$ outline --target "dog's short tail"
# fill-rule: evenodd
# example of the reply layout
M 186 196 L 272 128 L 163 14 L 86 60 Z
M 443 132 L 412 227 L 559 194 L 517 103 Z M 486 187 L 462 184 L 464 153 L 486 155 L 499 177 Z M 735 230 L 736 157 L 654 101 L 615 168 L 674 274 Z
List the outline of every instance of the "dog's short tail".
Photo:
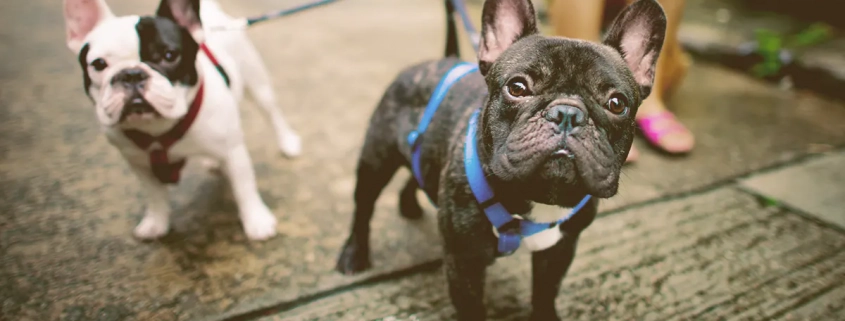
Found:
M 446 36 L 445 57 L 460 57 L 458 42 L 458 38 L 457 29 L 455 18 L 455 8 L 452 0 L 444 0 L 445 4 L 446 18 L 446 30 L 447 34 Z

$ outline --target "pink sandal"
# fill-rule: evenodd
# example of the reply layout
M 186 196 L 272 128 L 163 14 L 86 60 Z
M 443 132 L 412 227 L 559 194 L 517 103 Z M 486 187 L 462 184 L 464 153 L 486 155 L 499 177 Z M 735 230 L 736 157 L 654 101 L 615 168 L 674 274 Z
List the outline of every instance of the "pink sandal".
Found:
M 692 145 L 688 148 L 679 150 L 668 150 L 660 144 L 660 140 L 667 134 L 682 132 L 689 132 L 689 130 L 680 123 L 670 111 L 664 111 L 638 119 L 636 121 L 642 133 L 648 142 L 652 145 L 659 148 L 664 151 L 675 154 L 676 153 L 685 153 L 691 151 Z

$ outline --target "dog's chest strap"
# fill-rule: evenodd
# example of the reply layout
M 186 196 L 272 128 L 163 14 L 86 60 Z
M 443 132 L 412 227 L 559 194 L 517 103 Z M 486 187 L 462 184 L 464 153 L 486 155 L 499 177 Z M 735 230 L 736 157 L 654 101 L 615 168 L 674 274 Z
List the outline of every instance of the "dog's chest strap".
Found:
M 465 173 L 472 192 L 477 202 L 494 228 L 494 232 L 498 235 L 498 251 L 500 255 L 509 255 L 518 249 L 522 241 L 532 241 L 529 246 L 533 251 L 555 244 L 536 240 L 542 236 L 536 234 L 547 232 L 551 229 L 555 228 L 567 221 L 583 208 L 590 199 L 591 195 L 586 195 L 569 213 L 556 221 L 550 222 L 534 222 L 512 214 L 497 200 L 492 188 L 487 181 L 481 162 L 478 157 L 477 146 L 477 123 L 480 110 L 476 110 L 471 116 L 468 126 L 464 151 L 464 159 Z M 529 238 L 536 235 L 536 238 Z
M 204 84 L 200 83 L 197 93 L 186 114 L 176 125 L 162 135 L 155 136 L 136 130 L 124 130 L 123 133 L 129 139 L 138 147 L 143 150 L 148 151 L 151 168 L 154 175 L 161 183 L 168 184 L 174 184 L 179 182 L 181 170 L 185 164 L 185 160 L 183 159 L 176 162 L 171 162 L 168 157 L 168 149 L 185 135 L 196 118 L 202 105 L 204 94 Z M 147 150 L 155 143 L 159 145 L 151 150 Z
M 422 136 L 430 123 L 436 111 L 451 87 L 464 76 L 479 69 L 477 65 L 466 62 L 461 62 L 452 67 L 440 81 L 434 91 L 425 109 L 421 120 L 416 130 L 410 132 L 407 138 L 412 151 L 411 160 L 412 171 L 421 189 L 424 185 L 421 166 L 421 148 Z

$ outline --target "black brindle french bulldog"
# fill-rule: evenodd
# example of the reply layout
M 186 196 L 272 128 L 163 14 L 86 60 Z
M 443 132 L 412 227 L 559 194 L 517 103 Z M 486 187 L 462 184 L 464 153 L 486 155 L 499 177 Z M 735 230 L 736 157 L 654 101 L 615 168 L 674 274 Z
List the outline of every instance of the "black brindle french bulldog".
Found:
M 609 198 L 617 193 L 621 168 L 631 146 L 635 130 L 634 118 L 640 104 L 650 93 L 665 33 L 666 19 L 661 6 L 654 0 L 639 0 L 622 11 L 609 28 L 602 44 L 573 39 L 538 35 L 534 10 L 530 0 L 486 0 L 483 9 L 481 42 L 478 54 L 478 71 L 467 75 L 454 83 L 422 135 L 420 165 L 424 192 L 438 208 L 437 216 L 444 247 L 444 265 L 450 297 L 460 320 L 480 321 L 486 318 L 483 296 L 485 269 L 501 254 L 497 244 L 502 228 L 496 232 L 468 182 L 464 158 L 470 118 L 480 108 L 480 115 L 474 129 L 478 160 L 496 201 L 512 214 L 529 221 L 533 202 L 572 208 L 588 194 L 593 196 L 573 218 L 552 227 L 557 237 L 543 249 L 533 249 L 532 320 L 559 320 L 554 303 L 564 276 L 573 259 L 579 235 L 595 218 L 599 198 Z M 339 257 L 336 269 L 349 275 L 370 268 L 369 242 L 370 223 L 376 199 L 398 168 L 411 166 L 412 146 L 407 137 L 418 125 L 435 88 L 449 70 L 458 63 L 454 21 L 449 18 L 446 58 L 418 64 L 403 70 L 386 91 L 372 117 L 358 163 L 354 218 L 350 235 Z M 413 176 L 400 193 L 400 211 L 404 217 L 417 218 L 423 214 L 414 193 L 420 186 Z M 447 0 L 447 12 L 453 9 Z

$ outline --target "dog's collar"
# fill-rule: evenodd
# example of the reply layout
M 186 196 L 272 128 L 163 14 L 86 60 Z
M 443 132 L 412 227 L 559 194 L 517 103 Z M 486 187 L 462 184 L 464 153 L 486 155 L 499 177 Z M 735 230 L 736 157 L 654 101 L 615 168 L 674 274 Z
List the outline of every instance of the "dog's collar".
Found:
M 468 125 L 464 150 L 464 164 L 466 177 L 476 200 L 493 226 L 498 235 L 498 252 L 503 255 L 509 255 L 518 249 L 522 239 L 558 226 L 567 221 L 583 208 L 590 199 L 592 195 L 586 195 L 568 214 L 553 222 L 535 222 L 525 219 L 520 216 L 511 214 L 496 198 L 492 188 L 488 183 L 479 158 L 476 144 L 477 138 L 477 125 L 480 109 L 473 112 Z
M 202 105 L 204 96 L 204 83 L 200 81 L 195 97 L 188 110 L 185 116 L 181 119 L 168 131 L 163 134 L 157 136 L 153 136 L 147 133 L 141 131 L 130 129 L 123 130 L 123 134 L 135 144 L 139 148 L 146 151 L 155 143 L 159 145 L 149 151 L 149 158 L 152 171 L 154 175 L 161 183 L 168 184 L 177 184 L 180 178 L 180 173 L 185 164 L 185 160 L 183 159 L 177 162 L 171 163 L 167 155 L 169 148 L 185 135 L 198 115 Z
M 176 123 L 170 130 L 163 134 L 158 136 L 153 136 L 141 131 L 129 129 L 123 130 L 123 134 L 141 149 L 147 151 L 154 143 L 158 143 L 158 146 L 148 151 L 151 168 L 154 175 L 161 183 L 168 184 L 174 184 L 179 182 L 181 171 L 185 164 L 184 159 L 171 163 L 168 156 L 169 148 L 185 135 L 198 115 L 203 102 L 204 94 L 204 81 L 200 80 L 198 89 L 192 102 L 185 116 Z M 230 80 L 227 74 L 205 43 L 201 43 L 200 48 L 206 56 L 215 67 L 222 77 L 227 86 L 230 86 Z

